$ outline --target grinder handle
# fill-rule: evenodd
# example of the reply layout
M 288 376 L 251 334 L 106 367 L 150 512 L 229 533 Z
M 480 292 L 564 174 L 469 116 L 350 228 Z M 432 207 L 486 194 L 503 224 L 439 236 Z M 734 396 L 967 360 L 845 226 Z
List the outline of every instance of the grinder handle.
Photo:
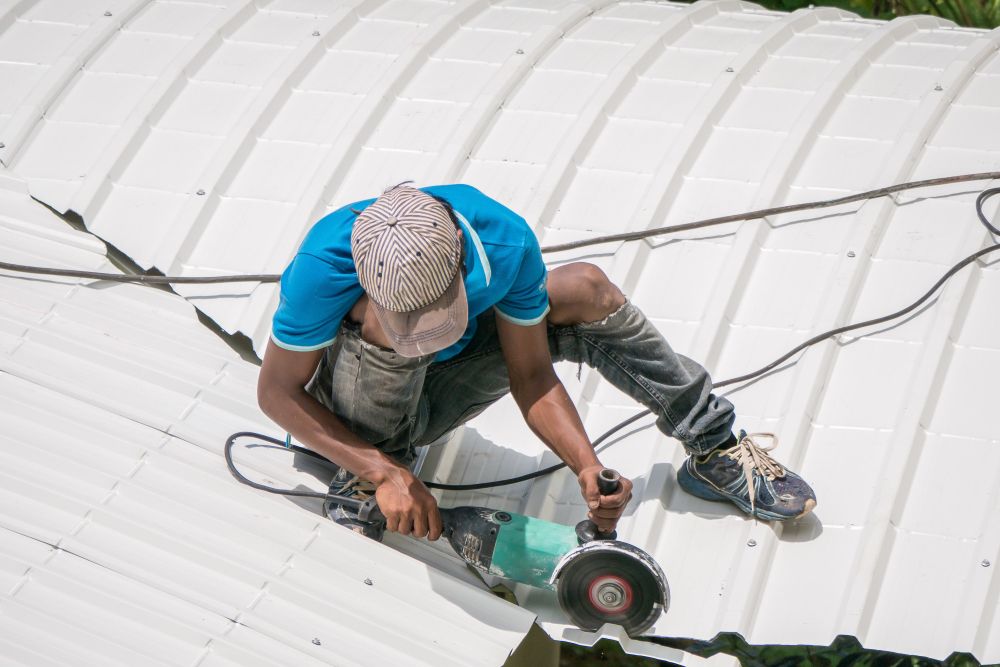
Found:
M 606 533 L 601 532 L 593 521 L 587 519 L 577 524 L 576 529 L 579 544 L 595 540 L 615 540 L 618 533 L 614 530 Z M 612 469 L 604 468 L 598 474 L 598 491 L 603 496 L 610 495 L 618 491 L 620 487 L 620 474 Z
M 598 488 L 601 495 L 610 495 L 618 491 L 620 486 L 620 474 L 612 469 L 604 468 L 598 475 Z
M 615 470 L 603 468 L 598 475 L 598 490 L 602 496 L 610 495 L 618 491 L 620 487 L 620 474 Z M 603 540 L 615 540 L 617 536 L 616 530 L 612 530 L 606 533 L 598 530 L 596 524 L 594 526 L 594 539 Z

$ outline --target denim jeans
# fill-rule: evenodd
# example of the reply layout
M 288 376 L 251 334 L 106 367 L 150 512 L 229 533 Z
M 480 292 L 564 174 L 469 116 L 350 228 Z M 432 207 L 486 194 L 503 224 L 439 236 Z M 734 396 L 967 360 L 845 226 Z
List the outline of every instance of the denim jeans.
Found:
M 508 374 L 501 351 L 492 310 L 478 317 L 476 334 L 464 350 L 449 360 L 434 363 L 432 355 L 408 358 L 362 340 L 359 325 L 345 321 L 333 345 L 328 348 L 307 390 L 343 421 L 350 430 L 406 465 L 416 457 L 415 448 L 430 444 L 477 415 L 509 392 Z M 629 302 L 601 321 L 568 326 L 548 326 L 548 339 L 552 360 L 588 364 L 616 387 L 652 411 L 657 417 L 657 427 L 665 434 L 681 441 L 690 454 L 704 454 L 727 442 L 735 419 L 732 403 L 713 394 L 710 376 L 701 365 L 673 351 L 663 337 L 636 307 Z

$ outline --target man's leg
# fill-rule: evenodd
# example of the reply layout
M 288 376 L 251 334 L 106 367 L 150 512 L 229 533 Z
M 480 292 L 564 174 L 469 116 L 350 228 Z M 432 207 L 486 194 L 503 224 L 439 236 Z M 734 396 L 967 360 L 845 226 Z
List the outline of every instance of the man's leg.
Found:
M 354 433 L 407 466 L 415 459 L 412 444 L 416 436 L 414 432 L 426 371 L 435 356 L 406 357 L 395 352 L 369 304 L 368 297 L 364 294 L 354 305 L 343 322 L 334 343 L 326 352 L 307 390 L 340 419 Z
M 509 380 L 497 333 L 494 312 L 490 310 L 478 317 L 476 333 L 464 350 L 450 360 L 432 364 L 427 371 L 416 430 L 417 438 L 415 446 L 423 446 L 431 444 L 478 415 L 509 392 Z
M 728 401 L 711 395 L 711 380 L 703 367 L 673 351 L 659 333 L 607 278 L 592 264 L 575 263 L 551 270 L 547 284 L 551 306 L 549 317 L 549 345 L 553 360 L 586 363 L 600 372 L 604 378 L 658 415 L 658 427 L 665 433 L 680 440 L 693 453 L 704 454 L 726 443 L 731 436 L 734 409 Z M 432 364 L 427 372 L 417 446 L 427 445 L 473 418 L 509 392 L 509 381 L 496 331 L 493 312 L 487 312 L 478 319 L 476 336 L 460 354 L 448 361 Z
M 704 499 L 731 501 L 746 512 L 766 520 L 783 520 L 803 516 L 815 506 L 815 493 L 799 476 L 783 467 L 742 430 L 739 436 L 733 435 L 734 409 L 729 400 L 713 395 L 710 375 L 700 364 L 674 352 L 653 325 L 622 294 L 596 266 L 580 263 L 563 266 L 551 272 L 548 286 L 552 304 L 550 342 L 555 339 L 553 358 L 585 363 L 597 369 L 606 380 L 650 409 L 657 417 L 657 426 L 662 432 L 680 440 L 690 455 L 678 473 L 678 483 L 687 491 Z
M 730 402 L 713 394 L 711 378 L 703 366 L 675 352 L 660 333 L 605 275 L 597 266 L 583 263 L 574 263 L 552 270 L 548 284 L 552 309 L 549 316 L 551 339 L 555 339 L 553 359 L 589 364 L 616 387 L 652 411 L 657 417 L 657 426 L 663 433 L 680 441 L 689 453 L 703 455 L 726 444 L 732 437 L 735 410 Z
M 554 361 L 564 360 L 591 365 L 613 384 L 658 415 L 658 425 L 665 434 L 678 438 L 691 452 L 703 454 L 726 443 L 731 436 L 734 409 L 728 401 L 711 395 L 711 381 L 705 369 L 691 360 L 673 352 L 662 336 L 594 265 L 578 263 L 552 269 L 547 282 L 551 305 L 549 317 L 549 347 Z M 487 312 L 478 319 L 476 336 L 460 354 L 448 361 L 432 364 L 427 372 L 417 446 L 427 445 L 469 420 L 509 392 L 509 381 L 496 331 L 493 312 Z

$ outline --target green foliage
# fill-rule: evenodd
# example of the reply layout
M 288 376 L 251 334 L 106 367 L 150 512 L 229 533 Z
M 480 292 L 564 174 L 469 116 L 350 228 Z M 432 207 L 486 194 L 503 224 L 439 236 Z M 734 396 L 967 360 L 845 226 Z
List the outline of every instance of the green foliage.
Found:
M 739 634 L 725 633 L 708 642 L 686 639 L 644 638 L 650 641 L 675 648 L 706 658 L 721 653 L 737 657 L 744 667 L 980 667 L 980 663 L 967 654 L 954 654 L 944 661 L 938 661 L 923 657 L 866 649 L 853 637 L 839 635 L 829 647 L 797 645 L 748 645 Z M 567 643 L 561 644 L 560 667 L 670 667 L 673 663 L 625 654 L 618 643 L 611 640 L 601 640 L 592 647 L 583 647 Z
M 758 646 L 750 645 L 738 634 L 727 633 L 719 635 L 710 642 L 688 640 L 652 639 L 655 643 L 662 643 L 704 657 L 722 653 L 738 657 L 744 667 L 756 666 L 767 667 L 979 667 L 979 662 L 967 654 L 954 654 L 944 661 L 938 661 L 916 656 L 866 649 L 853 637 L 839 635 L 829 647 L 794 645 L 768 645 Z
M 961 26 L 981 28 L 993 28 L 1000 25 L 1000 0 L 859 0 L 872 15 L 882 18 L 913 14 L 928 14 L 951 20 Z
M 856 13 L 864 17 L 889 20 L 899 16 L 918 14 L 924 14 L 936 16 L 953 21 L 960 26 L 990 29 L 1000 26 L 1000 0 L 752 0 L 770 9 L 790 11 L 814 5 L 835 7 Z

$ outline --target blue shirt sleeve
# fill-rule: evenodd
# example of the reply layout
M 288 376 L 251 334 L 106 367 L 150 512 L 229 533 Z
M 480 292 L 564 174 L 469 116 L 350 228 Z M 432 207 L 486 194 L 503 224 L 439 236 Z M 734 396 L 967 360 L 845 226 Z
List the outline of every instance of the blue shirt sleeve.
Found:
M 541 253 L 537 238 L 529 229 L 525 235 L 524 249 L 519 268 L 509 291 L 494 307 L 501 317 L 518 325 L 529 326 L 542 322 L 550 309 L 546 286 L 547 271 Z
M 311 351 L 329 346 L 335 338 L 342 319 L 361 295 L 363 291 L 352 266 L 349 270 L 339 270 L 329 262 L 309 254 L 299 252 L 281 276 L 280 300 L 272 322 L 271 339 L 280 347 L 295 351 Z

